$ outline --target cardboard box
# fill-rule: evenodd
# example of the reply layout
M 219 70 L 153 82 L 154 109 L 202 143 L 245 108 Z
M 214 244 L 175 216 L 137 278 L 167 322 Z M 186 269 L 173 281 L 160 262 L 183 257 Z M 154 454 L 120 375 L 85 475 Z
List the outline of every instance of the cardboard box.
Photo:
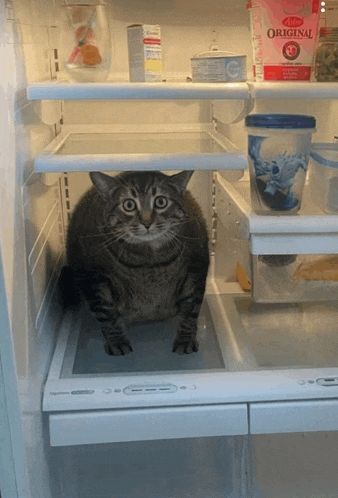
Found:
M 156 25 L 146 25 L 136 24 L 127 27 L 128 40 L 129 68 L 130 82 L 156 82 L 162 80 L 162 62 L 161 41 L 160 26 Z
M 281 81 L 294 80 L 311 80 L 313 58 L 317 35 L 320 10 L 319 0 L 249 0 L 248 5 L 251 15 L 251 27 L 254 57 L 254 76 L 256 81 L 273 80 Z

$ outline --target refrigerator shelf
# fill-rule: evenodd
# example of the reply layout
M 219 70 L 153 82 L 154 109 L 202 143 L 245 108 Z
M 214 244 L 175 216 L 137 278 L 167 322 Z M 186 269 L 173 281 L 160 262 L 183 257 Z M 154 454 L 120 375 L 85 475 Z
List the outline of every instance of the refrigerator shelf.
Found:
M 219 170 L 223 169 L 244 170 L 247 166 L 247 156 L 239 151 L 226 139 L 214 130 L 212 126 L 204 125 L 157 126 L 114 127 L 86 125 L 82 126 L 65 126 L 60 134 L 45 148 L 43 152 L 35 157 L 34 168 L 37 173 L 88 171 L 152 170 L 156 169 L 165 170 Z
M 249 99 L 250 95 L 248 85 L 244 83 L 144 83 L 117 83 L 113 82 L 101 83 L 84 83 L 46 82 L 44 83 L 35 83 L 27 85 L 27 96 L 29 100 L 150 100 L 174 100 L 178 99 L 189 100 L 241 99 Z
M 334 82 L 273 82 L 249 82 L 250 92 L 252 99 L 283 99 L 287 98 L 306 99 L 334 99 L 338 98 L 338 84 Z
M 229 222 L 229 215 L 224 206 L 232 205 L 238 213 L 242 213 L 242 221 L 237 224 L 241 239 L 250 239 L 250 252 L 255 255 L 304 254 L 325 254 L 329 255 L 338 253 L 338 215 L 332 214 L 326 214 L 314 204 L 309 190 L 305 184 L 301 210 L 295 215 L 279 215 L 263 216 L 255 214 L 251 208 L 249 175 L 247 171 L 244 176 L 239 180 L 231 183 L 217 173 L 217 179 L 216 202 L 218 217 L 226 227 Z
M 338 99 L 338 84 L 334 82 L 323 83 L 311 82 L 253 82 L 231 83 L 141 83 L 118 82 L 96 83 L 82 83 L 56 82 L 46 82 L 32 83 L 27 86 L 27 100 L 176 100 L 180 99 L 185 100 L 238 100 L 288 98 L 306 99 L 310 98 L 317 99 Z
M 215 281 L 211 281 L 199 320 L 198 338 L 200 345 L 199 353 L 187 356 L 173 355 L 171 348 L 176 329 L 175 319 L 154 323 L 135 326 L 128 332 L 135 352 L 124 357 L 110 357 L 103 350 L 103 337 L 97 324 L 84 307 L 78 315 L 67 313 L 62 325 L 44 391 L 43 411 L 49 412 L 185 406 L 312 400 L 318 401 L 337 397 L 338 385 L 323 381 L 337 377 L 336 354 L 338 341 L 336 332 L 337 308 L 336 303 L 262 305 L 255 303 L 248 297 L 235 298 L 227 294 L 221 294 Z M 299 427 L 292 431 L 302 430 L 303 424 L 299 418 Z M 276 425 L 275 432 L 281 432 L 280 428 Z

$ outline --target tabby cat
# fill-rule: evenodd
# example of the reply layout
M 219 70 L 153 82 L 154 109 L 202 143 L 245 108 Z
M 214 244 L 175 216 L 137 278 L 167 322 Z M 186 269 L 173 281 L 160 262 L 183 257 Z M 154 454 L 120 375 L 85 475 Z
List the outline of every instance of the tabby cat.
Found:
M 178 314 L 178 329 L 173 345 L 173 353 L 186 354 L 198 351 L 197 332 L 197 321 L 204 294 L 209 261 L 207 228 L 200 209 L 186 187 L 193 171 L 185 171 L 171 176 L 156 172 L 124 172 L 114 177 L 98 172 L 91 172 L 90 177 L 94 185 L 81 199 L 72 216 L 68 232 L 67 247 L 68 270 L 72 273 L 75 285 L 87 302 L 93 315 L 99 323 L 105 340 L 105 352 L 110 355 L 126 355 L 133 349 L 126 335 L 128 325 L 141 321 L 161 320 Z

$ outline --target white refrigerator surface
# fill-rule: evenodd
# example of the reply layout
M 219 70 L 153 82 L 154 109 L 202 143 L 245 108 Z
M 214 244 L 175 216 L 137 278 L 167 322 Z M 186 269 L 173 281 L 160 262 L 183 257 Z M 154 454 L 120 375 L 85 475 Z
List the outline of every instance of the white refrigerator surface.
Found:
M 0 385 L 0 498 L 282 498 L 338 498 L 337 460 L 338 428 L 338 282 L 295 282 L 291 275 L 301 262 L 323 255 L 335 255 L 338 251 L 338 214 L 326 214 L 313 200 L 306 181 L 302 210 L 295 217 L 258 217 L 251 210 L 245 116 L 249 113 L 294 113 L 316 116 L 315 142 L 333 142 L 337 135 L 338 83 L 296 82 L 255 83 L 252 72 L 252 40 L 246 0 L 235 2 L 228 0 L 106 0 L 112 48 L 112 64 L 107 83 L 70 83 L 64 71 L 62 33 L 63 0 L 1 0 L 0 5 L 1 102 L 0 235 Z M 121 359 L 104 354 L 102 334 L 84 307 L 78 314 L 63 314 L 57 295 L 57 281 L 65 261 L 65 244 L 68 222 L 78 200 L 90 185 L 88 171 L 101 170 L 114 174 L 125 169 L 161 169 L 168 174 L 181 169 L 196 169 L 189 186 L 208 222 L 212 260 L 198 332 L 200 352 L 187 356 L 172 355 L 171 349 L 176 320 L 133 327 L 134 353 Z M 162 82 L 150 84 L 129 83 L 127 26 L 135 23 L 161 26 L 163 62 Z M 247 56 L 247 82 L 192 84 L 190 58 L 211 48 Z M 236 267 L 239 261 L 252 283 L 251 293 L 239 285 Z M 269 263 L 281 254 L 291 256 L 291 264 L 277 268 Z M 336 6 L 320 6 L 334 15 Z

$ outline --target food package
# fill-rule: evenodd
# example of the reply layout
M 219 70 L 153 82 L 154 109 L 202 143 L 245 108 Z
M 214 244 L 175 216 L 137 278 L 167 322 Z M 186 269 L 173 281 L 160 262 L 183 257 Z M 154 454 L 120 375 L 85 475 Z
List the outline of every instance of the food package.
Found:
M 330 256 L 326 257 L 321 257 L 309 262 L 304 262 L 298 267 L 294 273 L 293 277 L 300 280 L 319 280 L 334 281 L 338 281 L 338 256 Z
M 317 38 L 319 18 L 319 0 L 250 0 L 247 6 L 250 10 L 254 65 L 253 70 L 256 81 L 266 81 L 311 80 L 314 52 Z

